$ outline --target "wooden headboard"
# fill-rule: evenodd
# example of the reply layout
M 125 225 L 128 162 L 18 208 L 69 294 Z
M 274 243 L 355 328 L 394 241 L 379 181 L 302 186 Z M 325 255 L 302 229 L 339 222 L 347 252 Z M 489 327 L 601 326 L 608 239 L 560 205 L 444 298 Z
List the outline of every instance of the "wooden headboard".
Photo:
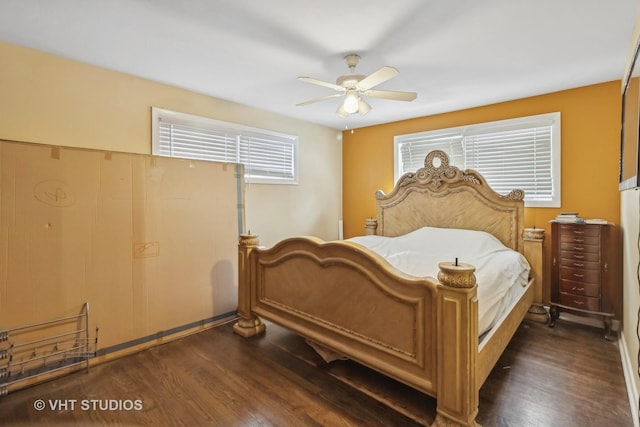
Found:
M 448 156 L 442 151 L 436 150 L 429 153 L 425 159 L 424 167 L 413 173 L 407 173 L 398 180 L 395 187 L 388 195 L 378 189 L 376 193 L 377 205 L 377 227 L 376 234 L 391 237 L 405 234 L 425 226 L 445 228 L 468 229 L 484 231 L 494 235 L 508 247 L 523 253 L 524 191 L 514 190 L 506 196 L 496 193 L 478 172 L 468 169 L 463 171 L 449 164 Z

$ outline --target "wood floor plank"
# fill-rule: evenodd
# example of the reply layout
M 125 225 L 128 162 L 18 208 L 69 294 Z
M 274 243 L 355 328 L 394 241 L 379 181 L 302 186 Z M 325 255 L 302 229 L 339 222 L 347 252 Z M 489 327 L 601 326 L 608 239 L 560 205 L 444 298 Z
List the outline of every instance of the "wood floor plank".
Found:
M 48 425 L 199 426 L 360 426 L 375 427 L 428 425 L 435 418 L 435 402 L 432 398 L 350 361 L 337 361 L 327 365 L 300 337 L 269 323 L 266 335 L 245 339 L 232 334 L 230 323 L 164 345 L 94 367 L 87 373 L 79 372 L 0 397 L 0 426 Z M 516 426 L 633 426 L 617 344 L 604 340 L 601 330 L 561 321 L 553 328 L 535 323 L 523 323 L 480 391 L 479 422 L 485 426 L 507 427 Z M 119 410 L 81 409 L 80 403 L 89 400 L 104 402 L 140 401 L 142 410 Z M 75 409 L 51 409 L 49 402 L 77 401 Z M 42 411 L 34 410 L 34 401 L 43 399 L 49 405 Z

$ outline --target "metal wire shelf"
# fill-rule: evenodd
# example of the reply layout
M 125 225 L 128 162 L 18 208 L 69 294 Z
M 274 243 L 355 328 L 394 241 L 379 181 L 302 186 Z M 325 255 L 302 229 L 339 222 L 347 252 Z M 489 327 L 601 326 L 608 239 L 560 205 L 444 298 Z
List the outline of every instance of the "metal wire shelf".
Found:
M 98 328 L 92 341 L 89 335 L 89 304 L 85 302 L 79 314 L 26 325 L 10 329 L 0 330 L 0 396 L 6 395 L 11 386 L 24 381 L 30 380 L 59 371 L 85 366 L 88 373 L 90 358 L 95 357 L 95 351 L 97 346 Z

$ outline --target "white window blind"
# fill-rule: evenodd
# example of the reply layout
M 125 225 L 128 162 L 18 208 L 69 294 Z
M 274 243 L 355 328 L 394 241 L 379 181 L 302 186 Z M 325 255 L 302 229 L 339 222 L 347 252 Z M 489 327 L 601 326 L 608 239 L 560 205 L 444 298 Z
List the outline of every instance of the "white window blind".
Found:
M 396 146 L 399 151 L 400 171 L 396 170 L 396 181 L 403 173 L 412 172 L 424 167 L 425 158 L 430 151 L 437 150 L 441 150 L 447 153 L 451 164 L 456 165 L 463 164 L 464 158 L 462 147 L 462 135 L 458 132 L 449 132 L 445 131 L 431 134 L 427 136 L 423 133 L 408 135 L 396 136 Z
M 481 173 L 494 190 L 505 195 L 514 189 L 525 190 L 525 206 L 560 207 L 560 112 L 541 115 L 405 135 L 395 136 L 396 180 L 404 173 L 413 172 L 424 166 L 424 158 L 428 152 L 438 149 L 448 153 L 450 164 L 463 169 L 473 169 Z
M 156 155 L 223 162 L 241 163 L 245 165 L 245 178 L 247 182 L 262 183 L 297 183 L 297 152 L 298 140 L 297 136 L 273 132 L 161 109 L 152 108 L 153 129 L 152 154 Z

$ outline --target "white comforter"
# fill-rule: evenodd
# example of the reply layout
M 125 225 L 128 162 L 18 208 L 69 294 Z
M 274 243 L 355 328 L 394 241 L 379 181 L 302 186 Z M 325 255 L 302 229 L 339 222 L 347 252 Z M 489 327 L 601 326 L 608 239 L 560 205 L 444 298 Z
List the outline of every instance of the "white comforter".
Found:
M 522 254 L 506 247 L 491 234 L 479 231 L 425 227 L 399 237 L 367 236 L 354 237 L 348 240 L 367 247 L 384 257 L 395 267 L 401 271 L 412 276 L 436 278 L 439 270 L 438 263 L 445 261 L 455 261 L 455 257 L 461 262 L 472 264 L 476 269 L 475 273 L 478 286 L 479 334 L 481 335 L 492 327 L 507 307 L 520 296 L 528 282 L 530 266 Z

